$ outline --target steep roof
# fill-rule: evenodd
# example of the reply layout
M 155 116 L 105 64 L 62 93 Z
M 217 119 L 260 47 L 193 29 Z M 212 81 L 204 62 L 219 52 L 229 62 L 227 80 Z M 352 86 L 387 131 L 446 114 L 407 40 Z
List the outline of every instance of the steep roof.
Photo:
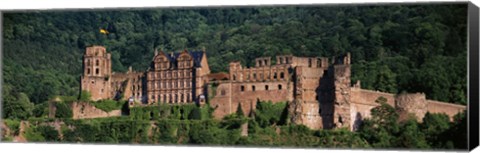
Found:
M 187 51 L 189 55 L 191 55 L 194 61 L 194 66 L 197 67 L 201 67 L 201 62 L 203 55 L 203 51 Z M 176 52 L 178 53 L 173 53 L 173 55 L 171 54 L 165 54 L 169 61 L 173 63 L 177 63 L 177 58 L 180 56 L 181 52 Z

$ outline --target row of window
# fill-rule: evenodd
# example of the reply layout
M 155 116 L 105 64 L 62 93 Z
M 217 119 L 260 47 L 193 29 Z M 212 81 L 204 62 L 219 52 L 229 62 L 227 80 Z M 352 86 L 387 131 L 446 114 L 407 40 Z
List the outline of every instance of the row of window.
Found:
M 163 62 L 165 63 L 156 63 L 154 64 L 154 68 L 158 70 L 159 69 L 164 69 L 169 68 L 169 65 L 171 65 L 167 62 Z M 178 68 L 190 68 L 192 65 L 190 61 L 186 61 L 184 62 L 178 62 L 177 65 Z
M 182 94 L 166 94 L 152 95 L 151 97 L 151 101 L 159 101 L 169 103 L 187 102 L 191 102 L 191 95 L 190 93 L 184 94 L 180 93 Z
M 165 89 L 174 88 L 188 88 L 192 86 L 192 82 L 191 81 L 183 80 L 185 81 L 171 82 L 151 82 L 150 85 L 154 89 L 158 89 L 167 88 Z
M 95 75 L 99 75 L 100 72 L 98 67 L 97 69 L 96 67 L 95 71 Z M 87 68 L 87 75 L 90 75 L 91 71 L 90 73 L 90 68 Z
M 250 80 L 250 75 L 253 79 L 264 79 L 264 74 L 262 73 L 260 73 L 258 78 L 257 78 L 257 74 L 255 73 L 251 73 L 251 75 L 248 73 L 247 72 L 246 79 L 246 80 Z M 285 77 L 284 72 L 280 72 L 280 79 L 284 79 Z M 233 74 L 233 78 L 232 78 L 234 81 L 237 80 L 237 75 L 235 74 Z M 277 79 L 277 73 L 275 73 L 277 72 L 273 73 L 273 79 Z M 239 80 L 243 80 L 243 74 L 240 74 L 239 76 Z M 268 73 L 265 78 L 270 78 L 270 73 Z
M 192 72 L 190 71 L 167 71 L 165 72 L 151 72 L 149 75 L 150 78 L 170 78 L 174 77 L 172 78 L 183 77 L 192 77 Z
M 270 89 L 269 85 L 265 85 L 264 88 L 264 90 L 273 90 L 271 89 Z M 240 91 L 243 91 L 241 92 L 245 91 L 245 86 L 243 85 L 241 86 L 240 87 Z M 254 85 L 251 86 L 251 91 L 256 91 L 256 86 Z M 282 85 L 280 84 L 278 84 L 277 87 L 278 90 L 282 90 Z
M 91 64 L 91 62 L 88 58 L 87 62 L 87 66 L 90 66 Z M 101 62 L 97 59 L 95 63 L 97 63 L 94 65 L 99 66 L 99 62 Z

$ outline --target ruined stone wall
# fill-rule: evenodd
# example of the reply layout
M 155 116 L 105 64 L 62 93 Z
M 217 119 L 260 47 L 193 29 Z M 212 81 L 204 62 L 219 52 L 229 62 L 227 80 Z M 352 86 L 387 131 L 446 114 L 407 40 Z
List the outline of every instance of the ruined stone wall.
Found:
M 399 115 L 399 119 L 402 120 L 408 119 L 409 116 L 414 115 L 417 119 L 417 121 L 422 121 L 423 118 L 427 111 L 427 104 L 425 94 L 421 93 L 416 93 L 414 94 L 401 94 L 396 96 L 395 101 L 395 107 Z
M 112 97 L 110 89 L 110 80 L 104 77 L 84 77 L 82 76 L 81 80 L 82 90 L 84 90 L 89 91 L 91 95 L 91 99 L 95 101 L 98 100 L 103 99 L 107 99 Z
M 361 124 L 363 119 L 372 117 L 371 116 L 371 110 L 375 107 L 379 106 L 379 104 L 375 102 L 379 97 L 383 97 L 387 99 L 387 104 L 394 106 L 395 104 L 395 95 L 393 94 L 375 91 L 368 90 L 352 87 L 351 90 L 351 101 L 350 110 L 352 130 L 356 131 L 360 125 Z
M 453 120 L 453 118 L 456 114 L 466 110 L 466 106 L 442 102 L 431 100 L 426 100 L 427 104 L 427 111 L 431 113 L 443 113 L 447 114 L 450 118 L 450 120 Z
M 321 77 L 323 76 L 324 70 L 323 68 L 313 68 L 302 66 L 297 66 L 295 69 L 295 96 L 295 100 L 289 104 L 289 111 L 291 115 L 291 121 L 296 124 L 302 124 L 312 129 L 320 129 L 323 127 L 323 123 L 322 118 L 320 112 L 320 103 L 317 99 L 321 97 L 318 93 Z
M 106 112 L 102 110 L 98 109 L 89 103 L 87 102 L 73 102 L 70 107 L 72 108 L 73 117 L 71 118 L 76 119 L 96 118 L 106 117 L 121 116 L 121 110 L 114 110 L 110 112 Z
M 306 101 L 294 100 L 288 104 L 289 113 L 291 118 L 292 123 L 297 124 L 301 124 L 306 126 L 312 129 L 322 129 L 324 124 L 323 123 L 322 117 L 320 114 L 320 103 L 317 101 Z
M 216 90 L 216 94 L 214 98 L 209 102 L 211 106 L 216 109 L 214 113 L 215 118 L 220 119 L 229 114 L 235 113 L 240 102 L 240 104 L 245 115 L 250 114 L 255 108 L 258 100 L 263 101 L 281 102 L 292 101 L 293 99 L 293 83 L 288 81 L 271 81 L 267 82 L 224 82 L 219 84 Z
M 351 123 L 350 102 L 351 104 L 350 89 L 350 77 L 351 73 L 350 70 L 350 65 L 345 64 L 343 65 L 334 65 L 334 106 L 333 123 L 337 128 L 344 127 L 350 129 L 352 128 Z

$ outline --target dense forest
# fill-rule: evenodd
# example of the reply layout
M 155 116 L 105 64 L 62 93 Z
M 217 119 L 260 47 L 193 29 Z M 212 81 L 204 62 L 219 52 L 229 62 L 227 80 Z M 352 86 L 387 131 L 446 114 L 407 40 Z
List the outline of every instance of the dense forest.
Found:
M 112 55 L 113 71 L 122 72 L 130 66 L 139 72 L 148 69 L 156 47 L 165 51 L 196 50 L 206 48 L 209 65 L 213 72 L 227 71 L 228 61 L 237 60 L 248 66 L 253 66 L 253 59 L 257 57 L 290 54 L 298 56 L 313 56 L 332 57 L 349 51 L 352 56 L 352 83 L 360 80 L 363 88 L 393 93 L 410 92 L 424 92 L 429 99 L 461 104 L 466 104 L 467 82 L 467 4 L 429 4 L 427 5 L 414 5 L 302 6 L 282 6 L 203 8 L 174 8 L 148 9 L 52 11 L 10 12 L 3 14 L 3 94 L 3 117 L 13 119 L 24 119 L 41 116 L 48 100 L 57 95 L 66 96 L 79 96 L 79 81 L 82 70 L 81 60 L 86 46 L 103 44 Z M 100 33 L 100 29 L 105 29 L 109 34 Z

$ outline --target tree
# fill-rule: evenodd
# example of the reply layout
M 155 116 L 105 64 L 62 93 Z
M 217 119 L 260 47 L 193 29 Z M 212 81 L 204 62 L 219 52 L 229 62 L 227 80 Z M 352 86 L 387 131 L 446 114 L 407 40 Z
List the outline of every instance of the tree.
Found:
M 360 135 L 368 141 L 374 147 L 385 148 L 389 148 L 396 147 L 397 139 L 397 135 L 399 131 L 399 126 L 397 122 L 398 118 L 398 114 L 396 112 L 394 108 L 386 103 L 386 98 L 380 97 L 375 101 L 381 105 L 376 107 L 371 110 L 371 118 L 365 119 L 359 129 Z
M 83 90 L 82 90 L 80 95 L 79 98 L 80 101 L 87 102 L 91 100 L 91 93 L 89 91 Z
M 241 103 L 238 103 L 236 114 L 238 117 L 244 117 L 244 113 L 242 107 L 241 108 Z
M 5 118 L 18 119 L 22 119 L 22 120 L 26 119 L 32 115 L 32 112 L 34 108 L 34 104 L 30 102 L 30 101 L 28 97 L 25 93 L 19 93 L 16 98 L 8 97 L 4 100 L 3 110 L 4 116 Z M 5 89 L 3 90 L 7 90 L 9 89 Z

